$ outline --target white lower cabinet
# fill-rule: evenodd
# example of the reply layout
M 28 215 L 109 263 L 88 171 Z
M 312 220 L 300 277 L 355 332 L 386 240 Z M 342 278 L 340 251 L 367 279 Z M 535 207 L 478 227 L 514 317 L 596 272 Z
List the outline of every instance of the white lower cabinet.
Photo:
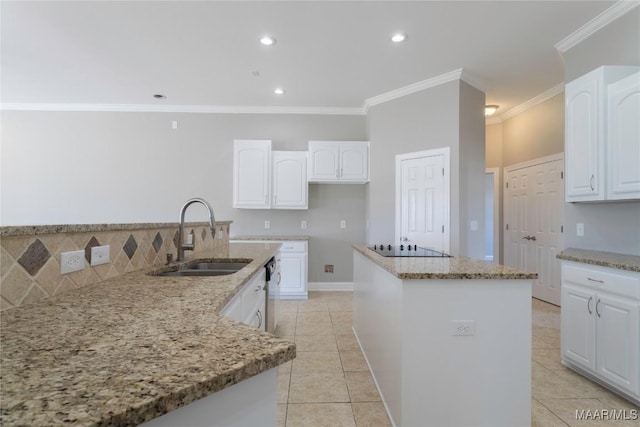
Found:
M 258 275 L 251 279 L 241 290 L 225 307 L 220 314 L 226 317 L 241 322 L 258 329 L 265 330 L 265 315 L 266 293 L 265 289 L 266 279 L 265 269 L 261 269 Z
M 308 261 L 308 241 L 292 240 L 233 240 L 230 242 L 239 243 L 279 243 L 282 245 L 279 253 L 276 258 L 279 265 L 280 273 L 279 295 L 281 299 L 308 299 L 307 281 Z
M 640 273 L 630 272 L 602 267 L 563 261 L 562 266 L 561 350 L 563 363 L 622 394 L 636 403 L 640 403 Z

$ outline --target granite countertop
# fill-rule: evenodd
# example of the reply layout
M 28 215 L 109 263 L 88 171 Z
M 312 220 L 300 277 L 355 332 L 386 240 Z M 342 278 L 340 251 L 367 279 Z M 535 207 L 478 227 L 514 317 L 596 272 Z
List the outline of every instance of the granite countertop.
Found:
M 89 426 L 128 426 L 137 425 L 284 363 L 295 357 L 295 345 L 288 341 L 235 322 L 218 314 L 248 280 L 255 276 L 281 245 L 230 244 L 228 249 L 198 254 L 198 258 L 248 258 L 254 261 L 234 275 L 211 277 L 160 277 L 147 275 L 145 271 L 131 273 L 78 290 L 64 298 L 54 298 L 3 311 L 1 315 L 1 424 L 5 426 L 45 426 L 66 425 Z
M 640 256 L 633 255 L 591 250 L 572 248 L 568 248 L 557 255 L 559 259 L 613 268 L 631 271 L 640 272 Z
M 120 224 L 71 224 L 49 225 L 13 226 L 4 226 L 0 227 L 0 237 L 36 235 L 59 233 L 92 232 L 147 229 L 154 228 L 175 228 L 179 227 L 180 223 L 122 223 Z M 192 226 L 209 225 L 209 222 L 191 222 L 186 224 Z M 230 224 L 234 221 L 216 221 L 216 226 Z
M 353 245 L 354 249 L 397 277 L 401 279 L 533 279 L 537 278 L 537 273 L 528 273 L 512 268 L 486 261 L 460 256 L 431 258 L 427 257 L 384 257 L 369 249 L 363 244 Z
M 278 241 L 307 241 L 311 238 L 306 235 L 242 235 L 238 236 L 234 236 L 230 237 L 230 241 L 239 240 L 245 240 L 252 241 L 250 240 L 261 241 L 269 240 Z

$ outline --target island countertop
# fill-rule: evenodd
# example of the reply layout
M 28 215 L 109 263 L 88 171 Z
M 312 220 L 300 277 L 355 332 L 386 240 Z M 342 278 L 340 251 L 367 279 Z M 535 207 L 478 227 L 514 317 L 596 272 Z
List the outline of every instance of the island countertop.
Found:
M 486 261 L 474 259 L 462 256 L 444 257 L 384 257 L 369 249 L 363 244 L 359 244 L 352 247 L 357 251 L 392 274 L 401 279 L 536 279 L 538 274 L 525 272 L 512 268 Z
M 1 421 L 4 426 L 25 425 L 129 426 L 137 425 L 284 363 L 295 357 L 295 344 L 222 317 L 219 313 L 233 297 L 263 266 L 278 250 L 280 244 L 232 244 L 228 249 L 199 254 L 198 258 L 242 258 L 254 261 L 233 275 L 212 277 L 160 277 L 147 275 L 148 270 L 126 274 L 76 291 L 63 299 L 54 298 L 3 311 L 1 315 Z

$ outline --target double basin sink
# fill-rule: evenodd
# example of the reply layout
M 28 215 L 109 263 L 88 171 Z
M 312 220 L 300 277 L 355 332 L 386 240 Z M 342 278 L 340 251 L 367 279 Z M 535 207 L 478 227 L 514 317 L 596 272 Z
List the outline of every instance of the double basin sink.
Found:
M 165 267 L 161 269 L 148 273 L 153 276 L 187 277 L 198 276 L 216 276 L 229 275 L 238 272 L 253 260 L 248 259 L 208 259 L 204 260 L 194 260 L 184 264 L 170 267 Z

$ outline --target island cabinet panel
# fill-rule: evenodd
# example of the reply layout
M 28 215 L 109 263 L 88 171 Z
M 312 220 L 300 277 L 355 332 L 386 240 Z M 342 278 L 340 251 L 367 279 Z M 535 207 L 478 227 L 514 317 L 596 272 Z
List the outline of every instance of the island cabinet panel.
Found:
M 355 333 L 394 425 L 406 427 L 489 426 L 529 426 L 531 421 L 531 279 L 400 279 L 360 253 L 354 251 L 354 300 L 353 325 Z M 460 335 L 459 324 L 471 325 L 468 335 Z
M 277 426 L 277 368 L 273 368 L 242 382 L 235 384 L 228 388 L 210 395 L 145 423 L 141 424 L 142 427 L 174 427 L 178 426 L 201 427 L 224 427 L 231 426 L 254 427 Z

